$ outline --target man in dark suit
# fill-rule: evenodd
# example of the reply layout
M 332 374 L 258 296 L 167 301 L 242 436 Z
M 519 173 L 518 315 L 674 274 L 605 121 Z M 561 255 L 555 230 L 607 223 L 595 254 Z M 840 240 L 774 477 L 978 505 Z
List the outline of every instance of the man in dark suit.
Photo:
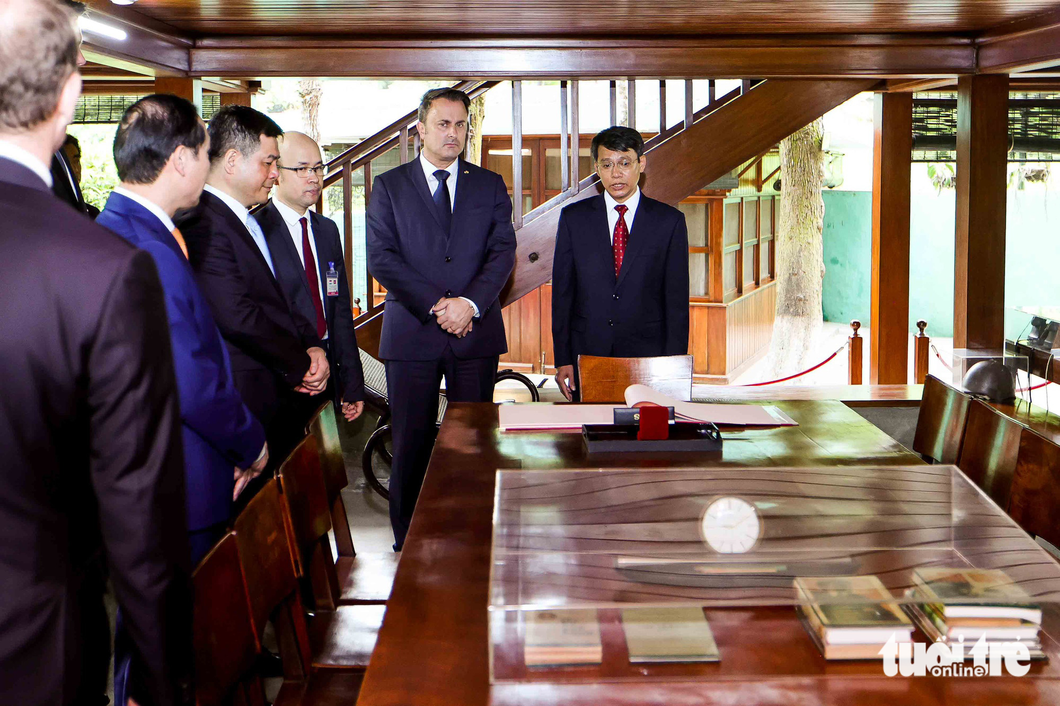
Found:
M 270 451 L 271 467 L 278 466 L 305 434 L 299 395 L 319 395 L 326 387 L 330 367 L 314 326 L 290 308 L 274 273 L 275 265 L 260 225 L 247 209 L 266 201 L 277 177 L 278 137 L 283 131 L 266 115 L 245 106 L 225 106 L 209 121 L 210 169 L 199 205 L 179 216 L 177 224 L 185 239 L 192 268 L 228 348 L 235 385 L 250 411 L 264 424 Z
M 72 14 L 53 0 L 0 1 L 0 224 L 0 367 L 5 373 L 0 403 L 0 573 L 0 686 L 4 702 L 24 706 L 105 704 L 109 632 L 103 597 L 102 557 L 106 558 L 117 601 L 130 629 L 136 666 L 131 697 L 143 704 L 190 703 L 190 600 L 179 411 L 162 291 L 151 257 L 61 204 L 50 191 L 49 160 L 62 141 L 80 92 Z
M 338 228 L 332 220 L 308 209 L 317 202 L 321 191 L 324 166 L 320 148 L 310 136 L 297 132 L 286 132 L 279 140 L 280 157 L 279 176 L 272 199 L 256 216 L 264 232 L 272 255 L 277 277 L 293 309 L 314 324 L 326 348 L 331 371 L 328 397 L 340 404 L 343 415 L 350 422 L 359 417 L 364 407 L 363 374 L 353 321 L 349 288 Z M 315 410 L 307 408 L 307 418 Z
M 50 170 L 52 177 L 52 190 L 58 198 L 85 214 L 92 216 L 90 206 L 84 199 L 80 186 L 80 170 L 74 167 L 64 145 L 53 154 L 50 165 Z M 77 67 L 86 65 L 87 61 L 80 49 L 83 39 L 80 28 L 75 26 L 77 45 Z M 76 2 L 72 0 L 62 0 L 78 18 L 86 12 L 86 5 L 82 2 Z
M 227 353 L 208 306 L 198 288 L 186 257 L 183 237 L 171 221 L 176 210 L 197 204 L 209 169 L 208 134 L 193 104 L 174 95 L 153 95 L 140 100 L 127 109 L 116 133 L 113 154 L 121 183 L 110 196 L 97 222 L 152 255 L 162 282 L 179 394 L 184 452 L 187 524 L 192 566 L 198 563 L 227 528 L 233 501 L 249 480 L 261 472 L 269 458 L 263 428 L 247 409 L 234 386 Z M 115 637 L 115 695 L 117 703 L 125 703 L 131 656 L 129 637 L 121 614 Z
M 561 212 L 554 259 L 552 287 L 552 325 L 557 383 L 568 401 L 577 397 L 575 367 L 578 355 L 641 357 L 687 354 L 689 319 L 689 280 L 687 231 L 684 216 L 679 210 L 641 194 L 638 180 L 646 165 L 641 134 L 631 128 L 615 126 L 601 132 L 591 142 L 591 153 L 605 193 L 567 206 Z
M 511 220 L 512 204 L 501 176 L 460 159 L 467 137 L 468 96 L 454 89 L 435 89 L 423 95 L 417 127 L 423 146 L 420 157 L 377 177 L 367 211 L 367 250 L 370 273 L 388 290 L 379 351 L 386 366 L 394 450 L 390 486 L 390 513 L 396 541 L 395 550 L 400 550 L 406 536 L 435 437 L 439 386 L 444 375 L 449 402 L 491 402 L 499 355 L 507 351 L 499 295 L 513 268 L 516 240 Z
M 184 447 L 188 527 L 193 563 L 197 563 L 226 529 L 234 498 L 251 478 L 261 472 L 269 456 L 263 428 L 247 409 L 233 383 L 229 358 L 220 334 L 188 262 L 182 234 L 171 221 L 176 211 L 197 205 L 209 170 L 209 136 L 193 104 L 174 95 L 153 95 L 140 100 L 126 110 L 117 132 L 113 149 L 120 182 L 97 221 L 154 257 L 165 295 L 180 402 Z

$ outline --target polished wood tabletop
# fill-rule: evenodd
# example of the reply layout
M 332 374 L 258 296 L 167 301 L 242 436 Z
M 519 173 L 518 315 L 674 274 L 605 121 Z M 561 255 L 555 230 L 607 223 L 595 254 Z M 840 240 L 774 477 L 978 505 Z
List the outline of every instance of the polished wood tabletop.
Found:
M 838 704 L 853 706 L 943 704 L 1060 704 L 1060 682 L 1048 678 L 886 678 L 879 662 L 826 663 L 808 647 L 805 633 L 786 608 L 733 608 L 710 618 L 719 631 L 749 631 L 761 636 L 761 655 L 777 660 L 820 660 L 820 668 L 811 676 L 759 676 L 743 679 L 544 683 L 490 684 L 488 616 L 496 470 L 506 469 L 539 470 L 555 469 L 796 466 L 909 466 L 921 460 L 841 402 L 796 400 L 776 403 L 800 426 L 728 432 L 721 453 L 586 455 L 579 433 L 499 432 L 496 406 L 487 404 L 451 404 L 441 427 L 395 580 L 386 616 L 358 701 L 362 706 L 461 706 L 561 704 L 747 704 Z

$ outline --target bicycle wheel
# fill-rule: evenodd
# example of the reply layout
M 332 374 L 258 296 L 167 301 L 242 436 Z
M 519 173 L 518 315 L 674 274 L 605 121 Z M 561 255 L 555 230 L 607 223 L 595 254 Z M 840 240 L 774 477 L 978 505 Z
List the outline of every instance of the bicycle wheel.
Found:
M 505 380 L 515 380 L 526 386 L 530 393 L 532 401 L 536 402 L 540 401 L 539 393 L 538 389 L 530 379 L 525 376 L 510 369 L 506 369 L 497 373 L 496 380 L 498 382 Z
M 389 499 L 389 491 L 390 469 L 393 460 L 391 446 L 391 430 L 389 424 L 377 428 L 369 438 L 362 454 L 362 471 L 368 485 L 383 498 Z

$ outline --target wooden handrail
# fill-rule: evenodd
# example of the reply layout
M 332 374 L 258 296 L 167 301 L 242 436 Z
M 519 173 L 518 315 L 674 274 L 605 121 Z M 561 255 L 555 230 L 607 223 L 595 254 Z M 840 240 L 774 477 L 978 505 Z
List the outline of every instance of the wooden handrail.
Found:
M 387 151 L 400 141 L 402 135 L 406 136 L 416 121 L 418 111 L 414 110 L 364 140 L 342 152 L 327 163 L 327 174 L 321 188 L 327 188 L 341 179 L 342 167 L 347 163 L 353 163 L 351 168 L 355 169 Z M 453 88 L 464 91 L 473 100 L 498 84 L 498 81 L 464 81 L 454 85 Z M 375 156 L 369 157 L 369 153 Z

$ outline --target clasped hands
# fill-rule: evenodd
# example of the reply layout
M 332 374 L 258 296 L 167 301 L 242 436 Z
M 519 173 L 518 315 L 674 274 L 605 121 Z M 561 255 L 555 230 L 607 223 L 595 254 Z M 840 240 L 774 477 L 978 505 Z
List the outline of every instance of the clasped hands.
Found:
M 314 396 L 324 391 L 330 374 L 330 370 L 325 351 L 318 347 L 313 347 L 306 350 L 311 360 L 311 364 L 300 385 L 293 389 L 298 392 Z
M 436 317 L 436 321 L 442 329 L 458 338 L 462 338 L 472 331 L 473 326 L 474 308 L 465 300 L 457 297 L 451 298 L 442 297 L 433 307 L 431 311 Z

